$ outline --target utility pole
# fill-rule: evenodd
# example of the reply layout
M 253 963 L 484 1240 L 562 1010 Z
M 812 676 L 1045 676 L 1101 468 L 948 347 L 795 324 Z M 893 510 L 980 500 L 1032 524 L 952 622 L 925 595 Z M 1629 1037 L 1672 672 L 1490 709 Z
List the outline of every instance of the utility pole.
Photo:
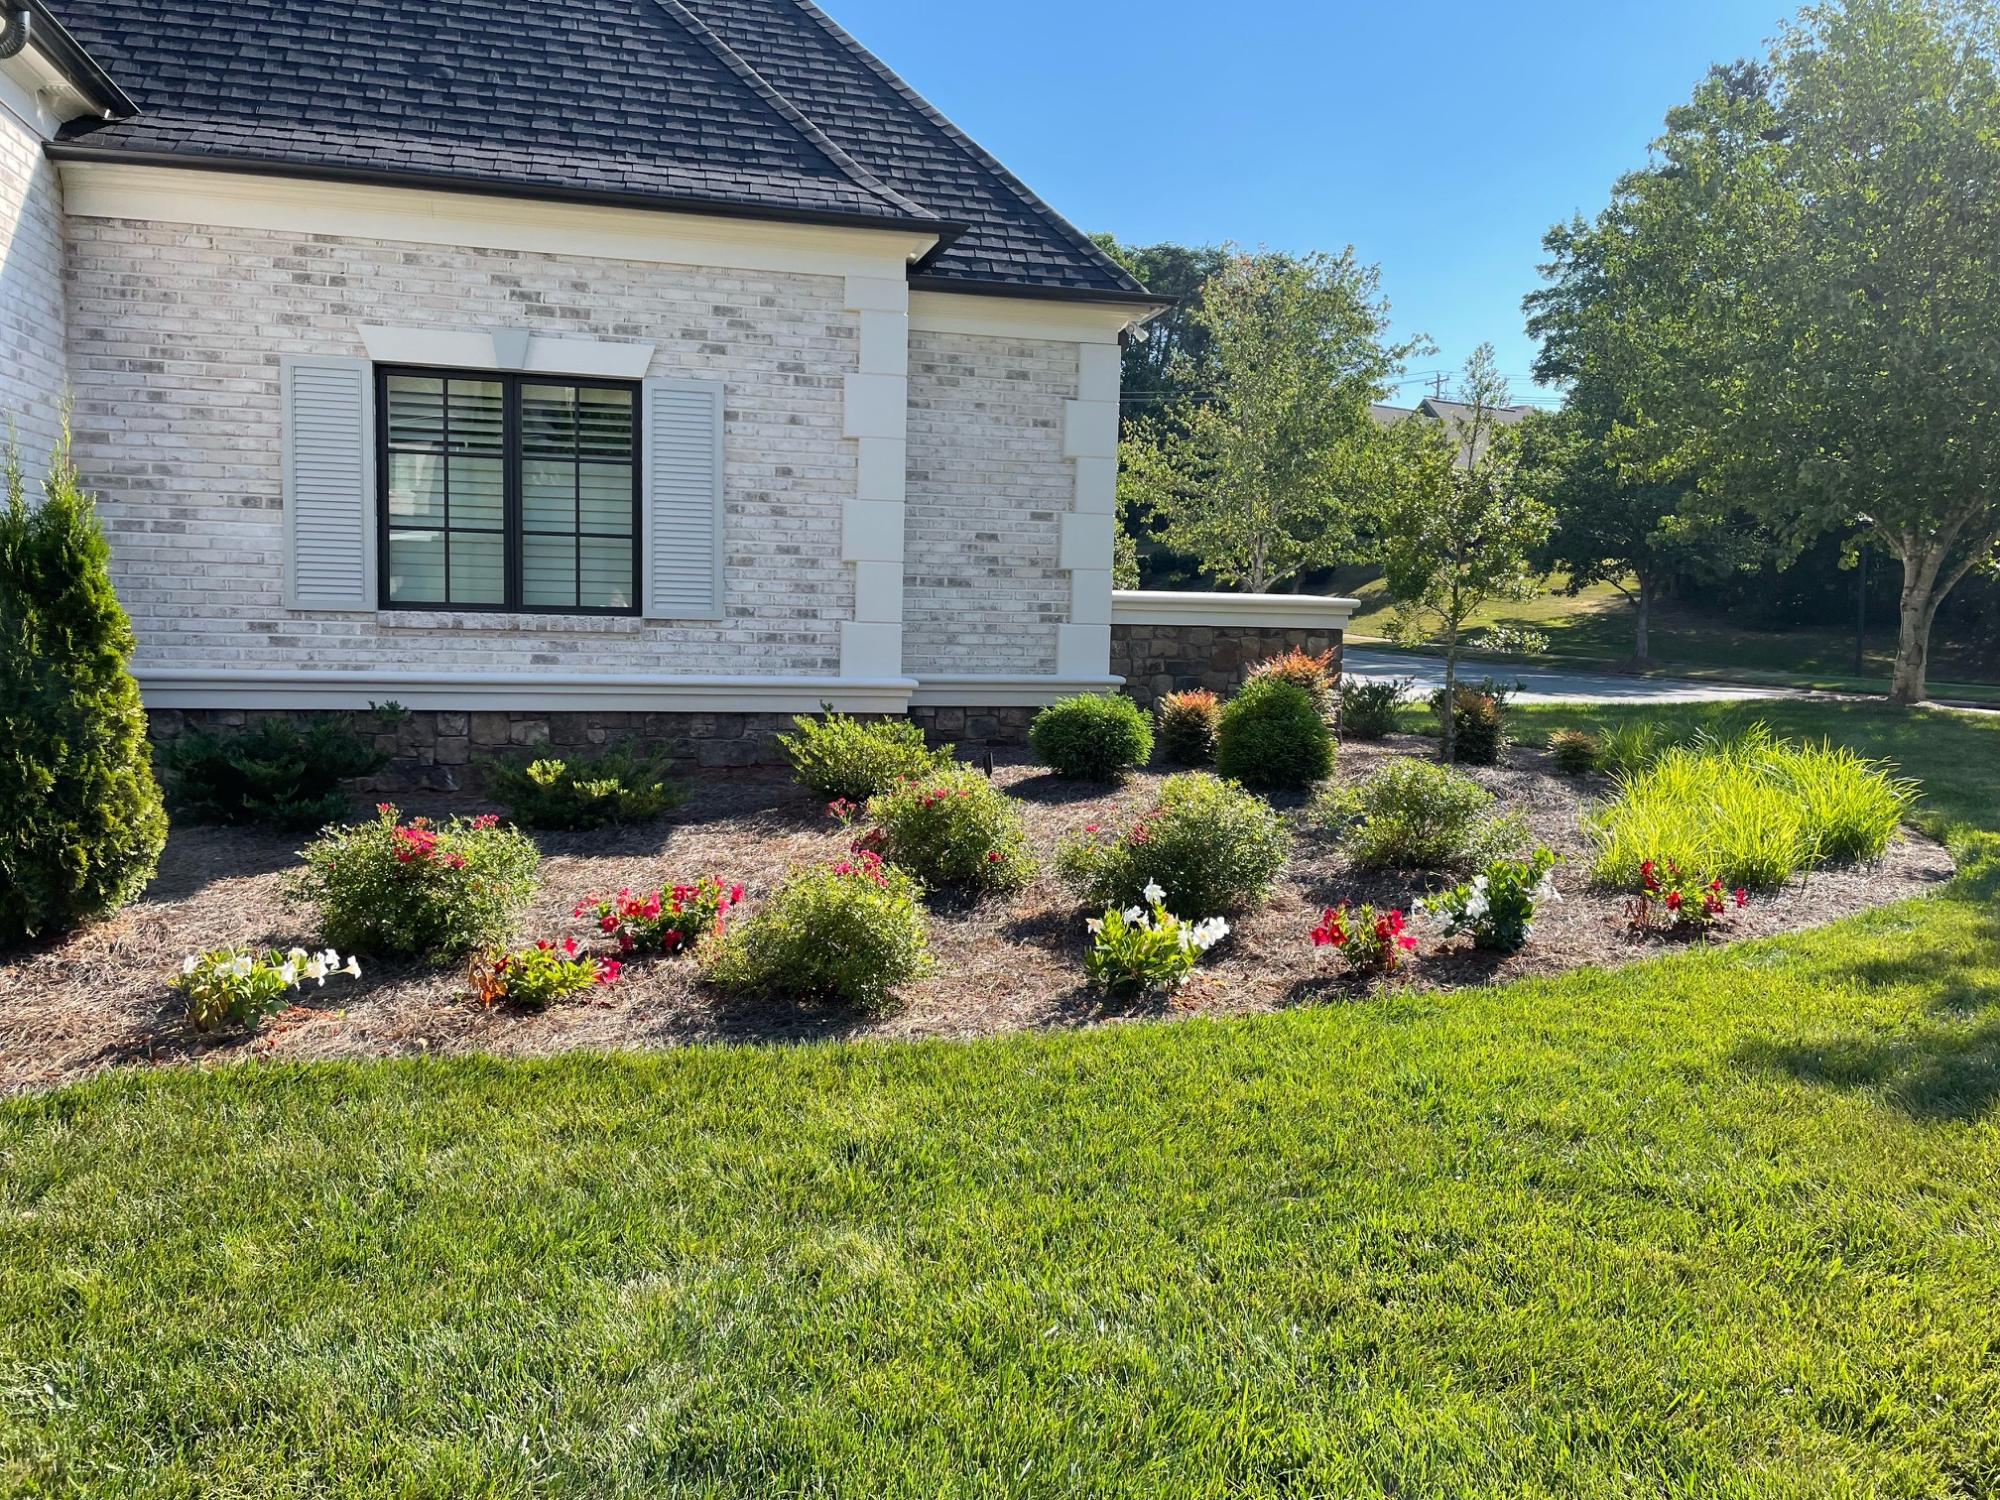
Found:
M 1446 378 L 1446 372 L 1438 371 L 1432 375 L 1432 399 L 1443 400 Z

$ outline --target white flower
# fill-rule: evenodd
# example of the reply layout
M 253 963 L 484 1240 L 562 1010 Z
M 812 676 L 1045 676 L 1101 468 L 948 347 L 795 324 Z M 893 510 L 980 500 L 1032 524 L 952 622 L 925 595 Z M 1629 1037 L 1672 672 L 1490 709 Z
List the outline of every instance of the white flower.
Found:
M 1216 916 L 1203 920 L 1192 929 L 1192 938 L 1194 946 L 1205 952 L 1228 935 L 1230 928 L 1226 919 Z
M 1138 906 L 1130 906 L 1121 913 L 1125 922 L 1129 924 L 1138 922 L 1145 915 L 1143 909 Z
M 329 969 L 323 954 L 315 954 L 310 957 L 302 967 L 305 977 L 317 980 L 322 987 Z
M 309 956 L 306 950 L 301 947 L 294 947 L 287 951 L 286 957 L 295 964 L 303 962 Z
M 1086 919 L 1086 925 L 1087 931 L 1093 934 L 1102 934 L 1104 923 L 1101 918 L 1092 917 Z
M 1475 921 L 1487 915 L 1491 905 L 1483 890 L 1477 890 L 1470 895 L 1465 905 L 1464 915 L 1467 919 Z
M 1149 881 L 1142 891 L 1142 896 L 1148 904 L 1157 905 L 1163 902 L 1166 894 L 1163 888 L 1153 881 Z
M 349 977 L 358 979 L 362 973 L 357 957 L 350 956 L 342 970 Z
M 226 970 L 230 976 L 241 978 L 250 976 L 254 968 L 254 962 L 249 956 L 240 954 L 233 958 Z
M 201 960 L 195 955 L 188 955 L 184 960 L 181 971 L 185 975 L 193 974 L 198 967 Z
M 298 973 L 297 966 L 293 961 L 288 960 L 278 969 L 278 974 L 282 983 L 288 987 L 296 985 Z

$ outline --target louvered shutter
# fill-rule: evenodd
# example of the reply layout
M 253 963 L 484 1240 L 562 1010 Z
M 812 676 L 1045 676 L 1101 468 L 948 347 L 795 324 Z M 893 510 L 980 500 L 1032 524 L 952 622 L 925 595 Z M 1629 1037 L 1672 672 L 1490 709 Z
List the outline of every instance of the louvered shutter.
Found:
M 657 378 L 645 380 L 642 437 L 644 452 L 646 617 L 661 619 L 717 619 L 723 616 L 723 383 L 693 379 Z
M 287 552 L 286 605 L 295 609 L 370 610 L 376 608 L 375 586 L 371 365 L 363 359 L 288 357 L 281 364 L 283 419 L 283 498 Z

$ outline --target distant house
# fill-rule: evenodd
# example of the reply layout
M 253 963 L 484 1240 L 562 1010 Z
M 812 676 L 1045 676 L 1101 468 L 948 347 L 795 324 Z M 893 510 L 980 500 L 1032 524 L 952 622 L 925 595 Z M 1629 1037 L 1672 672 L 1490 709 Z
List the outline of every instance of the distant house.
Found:
M 1474 408 L 1463 403 L 1426 397 L 1414 409 L 1376 403 L 1371 406 L 1371 417 L 1380 425 L 1393 426 L 1413 416 L 1448 424 L 1456 433 L 1471 427 Z M 1495 427 L 1510 427 L 1518 424 L 1536 408 L 1529 405 L 1510 405 L 1489 409 L 1487 414 L 1490 425 L 1479 441 L 1477 453 L 1465 438 L 1461 438 L 1460 464 L 1466 467 L 1481 452 Z

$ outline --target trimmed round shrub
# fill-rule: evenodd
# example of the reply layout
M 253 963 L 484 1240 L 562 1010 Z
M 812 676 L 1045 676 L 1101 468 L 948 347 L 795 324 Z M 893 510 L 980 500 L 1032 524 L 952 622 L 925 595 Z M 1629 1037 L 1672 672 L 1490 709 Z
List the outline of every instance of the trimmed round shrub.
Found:
M 1454 730 L 1453 758 L 1457 763 L 1487 766 L 1498 765 L 1509 742 L 1505 724 L 1507 692 L 1489 679 L 1479 684 L 1457 683 L 1452 695 Z M 1442 726 L 1445 718 L 1445 690 L 1441 687 L 1431 695 L 1430 702 L 1432 712 Z
M 926 925 L 918 901 L 922 886 L 911 876 L 866 852 L 830 865 L 794 869 L 760 909 L 702 950 L 707 978 L 726 991 L 788 999 L 803 998 L 845 1005 L 874 1014 L 892 1008 L 895 988 L 930 970 Z
M 794 718 L 795 733 L 776 736 L 799 782 L 823 798 L 862 802 L 907 778 L 923 776 L 952 762 L 952 745 L 931 750 L 921 728 L 908 718 L 865 721 L 828 709 L 818 718 L 802 715 Z
M 135 897 L 153 875 L 167 827 L 146 741 L 146 717 L 128 663 L 135 637 L 110 581 L 107 549 L 91 498 L 80 486 L 64 437 L 44 479 L 42 504 L 28 508 L 16 453 L 6 454 L 6 504 L 0 512 L 0 947 L 57 933 L 111 912 Z
M 1315 706 L 1309 693 L 1295 683 L 1275 675 L 1249 681 L 1221 711 L 1216 742 L 1216 768 L 1221 775 L 1257 789 L 1302 789 L 1326 778 L 1334 767 L 1334 744 L 1324 716 Z
M 1204 689 L 1193 689 L 1166 694 L 1155 707 L 1156 737 L 1161 752 L 1169 761 L 1186 766 L 1206 766 L 1214 760 L 1216 734 L 1221 710 L 1221 701 L 1214 692 Z
M 1376 771 L 1357 788 L 1329 787 L 1310 805 L 1308 820 L 1345 844 L 1354 863 L 1363 867 L 1450 871 L 1470 869 L 1508 852 L 1527 837 L 1519 818 L 1487 816 L 1495 797 L 1465 774 L 1429 760 L 1398 757 Z
M 1127 769 L 1147 763 L 1152 753 L 1153 739 L 1149 720 L 1131 699 L 1117 694 L 1083 694 L 1061 699 L 1040 710 L 1030 726 L 1030 744 L 1037 758 L 1059 776 L 1072 779 L 1103 781 L 1118 779 Z
M 894 865 L 908 871 L 929 886 L 957 886 L 983 890 L 1014 890 L 1031 881 L 1036 870 L 1017 806 L 979 770 L 960 765 L 902 785 L 871 800 L 867 809 L 880 831 L 880 852 Z
M 339 720 L 317 720 L 304 730 L 288 719 L 265 719 L 241 733 L 190 732 L 162 747 L 158 757 L 167 777 L 171 804 L 176 817 L 199 823 L 317 829 L 344 816 L 349 806 L 341 782 L 375 773 L 390 757 Z
M 1251 668 L 1247 678 L 1248 684 L 1274 679 L 1291 683 L 1307 693 L 1316 711 L 1324 718 L 1331 719 L 1335 708 L 1335 676 L 1332 649 L 1314 655 L 1296 647 L 1259 662 Z
M 1575 729 L 1561 729 L 1553 732 L 1549 737 L 1548 748 L 1559 770 L 1568 775 L 1581 776 L 1596 770 L 1603 756 L 1603 746 L 1595 735 L 1588 731 Z
M 1191 771 L 1165 779 L 1157 802 L 1126 829 L 1093 827 L 1064 841 L 1056 857 L 1059 876 L 1081 905 L 1098 910 L 1142 904 L 1145 887 L 1156 882 L 1165 892 L 1164 906 L 1192 922 L 1221 913 L 1243 911 L 1262 902 L 1285 863 L 1291 843 L 1282 818 L 1264 800 L 1212 774 Z
M 1343 738 L 1358 741 L 1380 741 L 1395 729 L 1397 709 L 1415 684 L 1412 678 L 1386 680 L 1348 681 L 1342 687 L 1340 698 L 1340 733 Z
M 442 962 L 503 943 L 537 889 L 538 849 L 517 830 L 499 827 L 497 815 L 453 819 L 441 825 L 421 816 L 402 823 L 393 804 L 382 803 L 373 822 L 329 829 L 301 852 L 305 866 L 288 877 L 285 894 L 295 903 L 316 908 L 319 932 L 329 945 L 352 952 L 407 956 Z
M 524 763 L 497 761 L 487 767 L 488 790 L 523 826 L 551 830 L 584 830 L 653 819 L 680 805 L 686 793 L 668 777 L 670 762 L 666 755 L 648 755 L 629 745 L 616 747 L 591 758 L 575 760 L 547 757 Z

